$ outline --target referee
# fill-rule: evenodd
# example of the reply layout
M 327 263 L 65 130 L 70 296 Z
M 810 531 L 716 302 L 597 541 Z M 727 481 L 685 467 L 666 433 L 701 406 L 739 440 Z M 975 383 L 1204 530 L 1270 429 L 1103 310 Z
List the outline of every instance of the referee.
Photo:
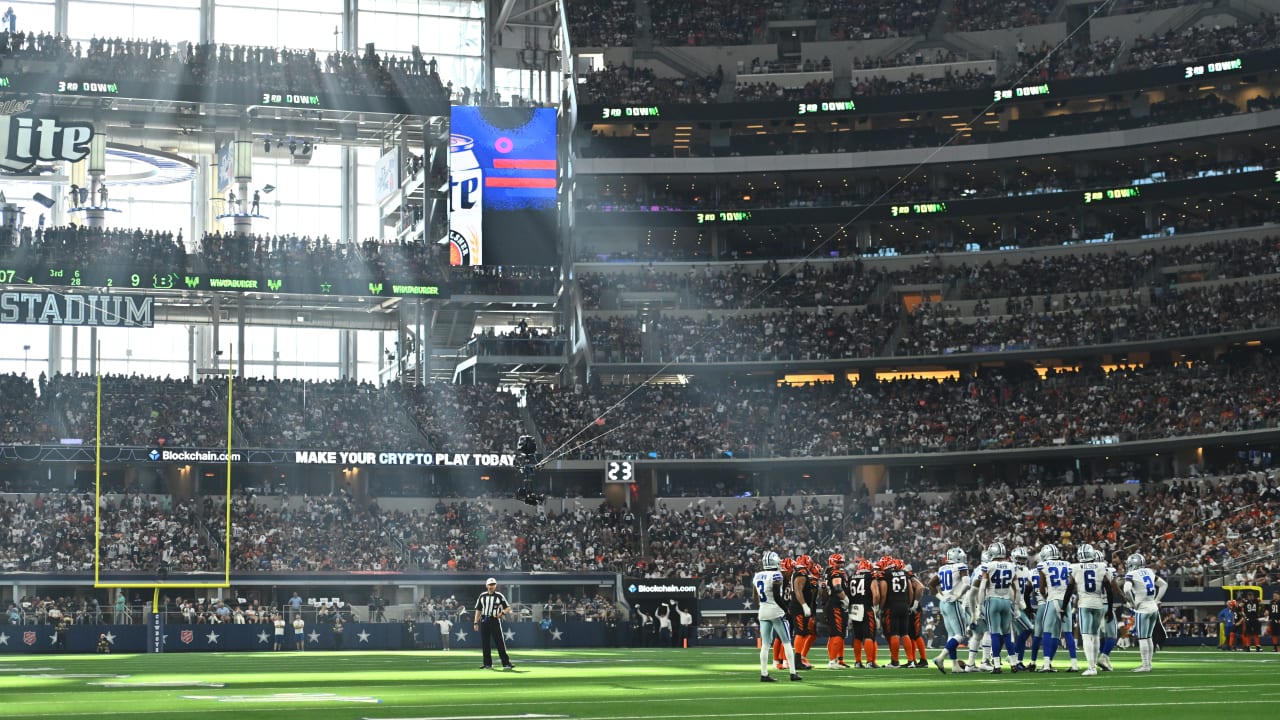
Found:
M 496 646 L 503 668 L 509 670 L 514 669 L 507 654 L 500 619 L 509 612 L 510 606 L 505 597 L 497 591 L 497 580 L 491 577 L 486 580 L 486 591 L 479 595 L 475 606 L 474 627 L 481 635 L 483 654 L 483 664 L 480 669 L 492 669 L 492 647 Z

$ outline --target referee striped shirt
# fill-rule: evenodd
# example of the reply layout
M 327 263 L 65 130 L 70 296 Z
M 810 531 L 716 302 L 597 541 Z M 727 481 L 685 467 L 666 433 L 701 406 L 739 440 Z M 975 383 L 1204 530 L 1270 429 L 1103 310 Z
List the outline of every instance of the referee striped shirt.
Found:
M 482 618 L 491 618 L 498 617 L 502 611 L 506 610 L 510 606 L 502 593 L 496 591 L 492 593 L 485 592 L 480 595 L 476 603 L 475 610 L 479 613 Z

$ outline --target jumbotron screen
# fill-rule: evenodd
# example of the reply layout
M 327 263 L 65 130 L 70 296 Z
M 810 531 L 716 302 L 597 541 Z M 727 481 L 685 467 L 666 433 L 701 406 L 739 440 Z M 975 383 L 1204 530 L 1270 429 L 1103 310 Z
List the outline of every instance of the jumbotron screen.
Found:
M 557 265 L 557 167 L 556 110 L 547 108 L 452 107 L 451 112 L 450 174 L 451 194 L 450 219 L 450 252 L 453 265 Z

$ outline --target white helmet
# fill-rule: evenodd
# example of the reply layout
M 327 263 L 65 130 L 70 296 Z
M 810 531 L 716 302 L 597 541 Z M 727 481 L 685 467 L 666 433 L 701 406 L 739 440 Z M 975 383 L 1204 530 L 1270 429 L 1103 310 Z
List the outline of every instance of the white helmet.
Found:
M 953 547 L 947 551 L 947 562 L 954 564 L 963 563 L 967 560 L 965 551 L 959 547 Z
M 1060 559 L 1060 553 L 1057 547 L 1052 544 L 1048 544 L 1043 546 L 1039 554 L 1040 561 L 1055 560 Z
M 987 551 L 993 560 L 1000 560 L 1008 557 L 1008 553 L 1003 543 L 997 541 L 990 544 Z
M 1015 547 L 1011 554 L 1011 558 L 1015 561 L 1025 566 L 1029 559 L 1030 554 L 1029 549 L 1023 546 Z
M 1143 568 L 1146 564 L 1145 557 L 1140 553 L 1133 553 L 1126 560 L 1126 568 L 1130 570 L 1137 570 Z
M 989 549 L 984 549 L 981 554 L 981 563 L 987 563 L 993 560 L 991 553 Z
M 780 564 L 780 557 L 775 551 L 768 551 L 763 554 L 762 561 L 763 570 L 775 570 L 779 568 Z
M 1077 550 L 1077 560 L 1080 562 L 1092 562 L 1100 559 L 1100 554 L 1091 544 L 1085 543 L 1079 546 Z

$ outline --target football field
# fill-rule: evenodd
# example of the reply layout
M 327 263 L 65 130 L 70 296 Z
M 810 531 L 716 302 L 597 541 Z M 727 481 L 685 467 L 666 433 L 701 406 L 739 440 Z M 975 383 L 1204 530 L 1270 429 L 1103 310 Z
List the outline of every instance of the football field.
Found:
M 1131 674 L 1138 661 L 1136 649 L 1113 654 L 1116 671 L 1089 678 L 1063 671 L 1052 675 L 1024 673 L 943 675 L 931 666 L 927 669 L 810 670 L 799 683 L 789 682 L 785 673 L 772 671 L 780 683 L 759 683 L 756 652 L 750 648 L 535 650 L 512 649 L 515 671 L 481 670 L 478 651 L 426 652 L 177 653 L 164 655 L 34 655 L 0 658 L 0 718 L 137 718 L 334 719 L 393 718 L 431 720 L 554 718 L 601 720 L 888 717 L 985 718 L 1019 716 L 1042 718 L 1157 718 L 1164 720 L 1219 718 L 1280 718 L 1280 653 L 1225 653 L 1203 649 L 1171 649 L 1157 654 L 1153 674 Z

